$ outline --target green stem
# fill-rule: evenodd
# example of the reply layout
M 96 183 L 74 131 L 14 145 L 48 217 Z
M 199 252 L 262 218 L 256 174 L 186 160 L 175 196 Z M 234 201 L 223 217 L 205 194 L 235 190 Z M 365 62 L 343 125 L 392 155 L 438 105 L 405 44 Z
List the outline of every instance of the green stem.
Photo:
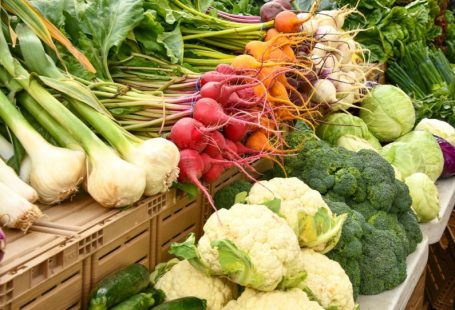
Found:
M 270 21 L 265 23 L 249 25 L 236 28 L 232 28 L 218 31 L 211 31 L 203 33 L 185 36 L 183 36 L 183 41 L 187 40 L 204 38 L 216 36 L 221 36 L 226 34 L 239 33 L 246 32 L 254 30 L 258 30 L 258 31 L 267 29 L 273 26 L 274 21 Z
M 210 20 L 215 22 L 218 24 L 228 26 L 235 26 L 240 25 L 242 24 L 226 21 L 225 21 L 216 17 L 206 14 L 185 5 L 181 2 L 178 0 L 173 0 L 174 3 L 185 11 L 189 12 L 204 19 Z
M 232 62 L 232 59 L 206 59 L 188 58 L 184 58 L 184 62 L 191 64 L 200 65 L 213 65 L 224 64 L 228 64 Z
M 82 150 L 80 144 L 68 133 L 66 129 L 61 126 L 43 109 L 41 107 L 30 95 L 24 93 L 19 96 L 18 99 L 22 106 L 26 108 L 33 116 L 51 135 L 57 142 L 60 146 L 75 150 Z
M 26 151 L 30 155 L 35 151 L 41 148 L 43 144 L 47 144 L 47 142 L 27 121 L 24 117 L 2 92 L 0 90 L 0 116 L 8 127 L 13 131 L 16 136 L 21 142 Z

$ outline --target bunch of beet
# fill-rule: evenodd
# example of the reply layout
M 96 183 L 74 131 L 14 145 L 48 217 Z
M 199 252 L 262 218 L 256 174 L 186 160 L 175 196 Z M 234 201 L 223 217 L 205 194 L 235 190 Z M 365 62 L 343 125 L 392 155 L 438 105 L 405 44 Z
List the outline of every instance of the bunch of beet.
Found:
M 216 181 L 226 169 L 236 166 L 250 178 L 252 178 L 248 171 L 253 171 L 251 163 L 269 154 L 266 150 L 260 151 L 248 147 L 244 144 L 249 134 L 260 129 L 267 133 L 269 129 L 261 124 L 262 120 L 267 118 L 264 98 L 257 98 L 253 89 L 262 83 L 253 76 L 242 72 L 227 65 L 219 65 L 217 70 L 203 74 L 198 83 L 200 99 L 194 104 L 192 117 L 181 118 L 172 128 L 169 137 L 179 148 L 181 157 L 179 165 L 180 171 L 179 181 L 193 183 L 204 193 L 212 204 L 212 200 L 206 189 L 199 180 L 209 183 Z

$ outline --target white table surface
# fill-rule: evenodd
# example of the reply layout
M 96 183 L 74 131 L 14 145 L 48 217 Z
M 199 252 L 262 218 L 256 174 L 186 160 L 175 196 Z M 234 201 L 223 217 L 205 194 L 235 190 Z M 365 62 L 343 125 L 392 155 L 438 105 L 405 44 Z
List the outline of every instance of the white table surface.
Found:
M 433 244 L 439 241 L 448 223 L 453 207 L 455 203 L 455 176 L 450 178 L 441 180 L 438 180 L 436 184 L 439 192 L 440 198 L 440 203 L 441 207 L 439 215 L 439 219 L 435 219 L 427 223 L 421 225 L 422 232 L 428 237 L 429 244 Z
M 360 306 L 360 310 L 404 310 L 418 282 L 420 277 L 425 269 L 427 263 L 429 251 L 428 238 L 424 235 L 423 241 L 418 245 L 416 251 L 407 257 L 407 278 L 402 284 L 395 288 L 377 295 L 367 296 L 362 295 L 358 297 L 357 301 Z

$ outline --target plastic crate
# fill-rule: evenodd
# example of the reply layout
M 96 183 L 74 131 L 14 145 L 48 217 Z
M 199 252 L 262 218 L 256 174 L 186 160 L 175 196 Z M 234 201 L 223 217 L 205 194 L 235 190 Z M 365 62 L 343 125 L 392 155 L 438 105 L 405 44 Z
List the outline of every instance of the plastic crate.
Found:
M 148 221 L 146 221 L 141 224 L 124 233 L 118 238 L 96 251 L 91 257 L 91 270 L 90 277 L 91 288 L 108 275 L 117 270 L 134 263 L 141 263 L 150 269 L 150 240 L 151 236 L 150 231 L 150 225 Z
M 24 305 L 33 304 L 33 309 L 40 309 L 41 300 L 53 300 L 50 294 L 71 281 L 72 287 L 78 287 L 77 301 L 83 304 L 93 283 L 118 268 L 120 263 L 124 265 L 140 261 L 148 267 L 154 266 L 156 249 L 151 241 L 151 232 L 156 230 L 154 225 L 156 216 L 174 201 L 173 191 L 144 199 L 132 207 L 124 210 L 103 208 L 87 196 L 78 196 L 71 202 L 52 207 L 42 206 L 45 217 L 31 228 L 30 232 L 26 234 L 16 231 L 6 230 L 8 244 L 5 257 L 0 266 L 0 309 L 21 309 Z M 89 278 L 83 286 L 75 285 L 71 274 L 66 277 L 67 271 L 78 265 L 80 273 Z M 54 309 L 81 308 L 81 305 L 73 305 L 45 302 Z M 65 278 L 60 283 L 61 277 Z
M 157 238 L 152 241 L 153 247 L 156 247 L 155 263 L 158 263 L 169 260 L 172 256 L 168 253 L 170 246 L 173 242 L 181 242 L 187 237 L 189 233 L 194 232 L 199 238 L 201 229 L 202 208 L 201 195 L 198 195 L 195 199 L 191 199 L 185 194 L 174 191 L 175 195 L 175 201 L 171 206 L 161 212 L 156 218 L 156 232 L 151 234 Z
M 452 310 L 455 299 L 455 212 L 452 212 L 448 227 L 446 229 L 440 241 L 430 246 L 430 253 L 428 267 L 427 265 L 428 278 L 426 290 L 431 304 L 434 309 L 441 310 Z
M 62 267 L 61 271 L 57 273 L 50 273 L 51 269 L 55 269 L 56 263 L 53 268 L 49 263 L 54 261 L 55 256 L 49 255 L 49 260 L 42 263 L 22 274 L 23 276 L 17 278 L 13 281 L 3 286 L 12 290 L 13 294 L 17 291 L 18 287 L 24 290 L 23 294 L 16 298 L 9 300 L 0 304 L 0 309 L 5 310 L 42 310 L 53 309 L 64 310 L 77 308 L 82 309 L 81 298 L 82 294 L 89 280 L 87 276 L 84 272 L 83 262 L 78 262 L 64 268 Z M 41 278 L 40 284 L 28 289 L 32 279 L 37 277 Z

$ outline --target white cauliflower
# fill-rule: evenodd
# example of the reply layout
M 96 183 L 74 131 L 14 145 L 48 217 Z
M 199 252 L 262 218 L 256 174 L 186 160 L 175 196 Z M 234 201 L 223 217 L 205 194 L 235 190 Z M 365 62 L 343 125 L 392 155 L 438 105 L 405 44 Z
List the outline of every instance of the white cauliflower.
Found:
M 236 204 L 228 210 L 224 209 L 218 211 L 218 217 L 215 213 L 209 218 L 203 229 L 205 233 L 201 238 L 196 249 L 194 245 L 194 236 L 190 236 L 186 242 L 171 246 L 171 253 L 188 260 L 197 268 L 207 273 L 217 275 L 224 275 L 232 281 L 241 285 L 265 291 L 271 291 L 275 289 L 287 273 L 287 266 L 298 257 L 300 250 L 298 240 L 286 221 L 262 205 L 250 205 Z
M 236 285 L 224 279 L 209 276 L 197 270 L 187 260 L 179 261 L 175 259 L 163 264 L 159 264 L 156 268 L 155 272 L 151 274 L 151 281 L 156 289 L 160 289 L 165 293 L 167 301 L 184 297 L 192 296 L 207 300 L 207 310 L 220 310 L 232 299 L 236 298 Z
M 351 310 L 356 309 L 354 301 L 352 284 L 345 272 L 338 262 L 331 260 L 326 256 L 309 249 L 302 249 L 300 254 L 294 265 L 287 270 L 291 274 L 299 273 L 305 271 L 307 275 L 306 279 L 299 287 L 306 291 L 309 295 L 314 297 L 325 309 L 333 307 L 339 310 Z
M 257 204 L 263 204 L 274 199 L 279 199 L 281 202 L 279 213 L 284 216 L 288 223 L 299 238 L 299 242 L 302 247 L 309 247 L 320 252 L 325 253 L 331 250 L 337 243 L 340 237 L 343 224 L 346 218 L 346 215 L 337 216 L 333 214 L 318 191 L 312 189 L 302 181 L 297 178 L 293 177 L 291 178 L 275 178 L 268 181 L 261 181 L 253 185 L 246 200 L 248 203 Z
M 261 292 L 250 289 L 247 288 L 237 300 L 231 301 L 222 309 L 225 310 L 301 310 L 324 310 L 317 302 L 310 301 L 307 295 L 301 289 L 295 288 L 290 290 L 284 291 Z

